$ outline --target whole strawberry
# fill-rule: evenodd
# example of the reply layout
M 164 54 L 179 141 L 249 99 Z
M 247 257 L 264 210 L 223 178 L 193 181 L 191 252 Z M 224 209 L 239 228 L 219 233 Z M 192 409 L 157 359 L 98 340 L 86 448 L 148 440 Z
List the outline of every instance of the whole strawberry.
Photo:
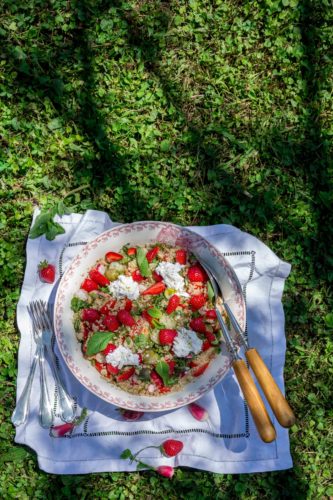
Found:
M 206 333 L 206 326 L 202 318 L 200 317 L 196 318 L 193 318 L 190 322 L 190 328 L 194 331 L 198 333 Z
M 198 295 L 194 295 L 190 298 L 189 303 L 193 311 L 194 310 L 198 310 L 206 303 L 206 299 L 204 295 L 202 294 L 196 294 Z
M 123 310 L 119 310 L 117 314 L 117 318 L 121 324 L 131 327 L 135 325 L 135 321 L 133 317 L 131 316 L 130 312 L 125 309 L 121 309 Z
M 177 335 L 177 330 L 171 329 L 161 329 L 159 332 L 159 341 L 161 345 L 167 345 L 172 344 L 174 340 Z
M 205 271 L 199 264 L 195 264 L 188 269 L 188 279 L 192 282 L 204 282 L 208 279 L 207 275 Z
M 55 269 L 54 265 L 48 263 L 48 261 L 44 260 L 45 261 L 41 261 L 38 267 L 39 276 L 41 281 L 51 284 L 54 282 L 55 278 Z
M 161 451 L 165 456 L 169 457 L 173 457 L 175 456 L 182 451 L 183 447 L 184 446 L 182 442 L 177 440 L 169 439 L 162 443 L 161 448 L 160 446 Z

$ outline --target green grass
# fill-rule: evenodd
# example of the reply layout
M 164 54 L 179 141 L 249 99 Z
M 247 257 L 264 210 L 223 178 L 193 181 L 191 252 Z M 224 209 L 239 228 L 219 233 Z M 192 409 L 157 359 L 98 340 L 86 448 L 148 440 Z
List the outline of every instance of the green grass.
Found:
M 0 259 L 1 309 L 4 313 L 0 323 L 0 420 L 0 447 L 5 459 L 0 459 L 0 496 L 6 499 L 17 498 L 183 498 L 325 498 L 333 495 L 332 469 L 333 430 L 332 419 L 333 328 L 332 311 L 332 154 L 333 10 L 330 0 L 253 0 L 126 1 L 2 0 L 0 18 L 0 191 Z M 50 206 L 78 187 L 66 200 L 77 211 L 93 208 L 107 211 L 115 221 L 154 219 L 186 224 L 230 223 L 258 237 L 293 266 L 284 297 L 287 335 L 286 385 L 288 397 L 299 419 L 290 434 L 294 468 L 286 472 L 232 476 L 179 469 L 171 482 L 147 472 L 130 474 L 110 473 L 81 476 L 49 476 L 38 469 L 35 454 L 13 444 L 14 429 L 10 421 L 15 399 L 16 359 L 19 338 L 15 323 L 15 312 L 25 265 L 25 244 L 34 205 Z

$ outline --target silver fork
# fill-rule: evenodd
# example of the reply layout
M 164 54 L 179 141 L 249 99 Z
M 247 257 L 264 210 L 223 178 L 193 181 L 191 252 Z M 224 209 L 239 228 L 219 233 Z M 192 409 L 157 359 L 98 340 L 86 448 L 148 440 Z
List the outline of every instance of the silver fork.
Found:
M 45 368 L 44 363 L 45 359 L 44 354 L 44 347 L 41 335 L 41 331 L 31 308 L 33 302 L 27 308 L 32 320 L 33 326 L 33 334 L 36 346 L 32 364 L 28 376 L 26 383 L 11 418 L 13 425 L 18 426 L 24 424 L 27 418 L 29 410 L 29 403 L 33 380 L 37 364 L 39 361 L 40 375 L 40 384 L 41 388 L 40 403 L 40 413 L 39 413 L 41 425 L 46 428 L 51 427 L 53 420 L 53 414 L 48 389 L 46 383 Z
M 51 367 L 58 390 L 59 401 L 59 409 L 60 417 L 66 422 L 72 422 L 75 417 L 75 413 L 74 402 L 68 394 L 60 377 L 52 345 L 53 331 L 50 319 L 48 315 L 46 303 L 40 300 L 39 300 L 34 303 L 34 308 L 38 316 L 42 334 L 42 341 L 47 351 L 48 356 L 51 363 Z

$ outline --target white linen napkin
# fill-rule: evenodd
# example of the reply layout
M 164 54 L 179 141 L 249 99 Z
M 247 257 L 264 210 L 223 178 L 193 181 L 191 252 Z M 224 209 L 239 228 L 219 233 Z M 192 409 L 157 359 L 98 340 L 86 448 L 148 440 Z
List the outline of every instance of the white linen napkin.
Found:
M 67 368 L 56 346 L 55 350 L 67 389 L 77 402 L 77 415 L 84 407 L 88 409 L 88 414 L 84 421 L 63 437 L 53 437 L 52 432 L 41 427 L 38 420 L 38 411 L 40 390 L 38 372 L 35 376 L 30 403 L 30 412 L 26 424 L 17 427 L 15 441 L 27 445 L 37 452 L 39 467 L 48 473 L 65 474 L 77 474 L 108 471 L 126 471 L 135 470 L 136 464 L 119 458 L 121 453 L 127 447 L 134 453 L 145 446 L 159 445 L 167 439 L 181 440 L 184 444 L 182 452 L 173 458 L 162 457 L 159 450 L 149 448 L 140 455 L 141 460 L 155 467 L 162 465 L 183 466 L 220 473 L 244 473 L 280 470 L 292 467 L 292 460 L 290 455 L 288 431 L 280 426 L 269 409 L 270 415 L 277 432 L 277 440 L 269 445 L 261 441 L 231 369 L 226 376 L 212 391 L 206 394 L 197 402 L 208 411 L 209 419 L 202 422 L 195 419 L 186 407 L 163 413 L 146 413 L 138 421 L 126 421 L 116 407 L 99 399 L 83 388 Z M 233 267 L 241 283 L 247 306 L 247 330 L 250 346 L 257 347 L 281 389 L 284 390 L 283 371 L 285 355 L 284 315 L 281 299 L 285 281 L 290 271 L 290 265 L 282 261 L 266 246 L 256 238 L 229 225 L 224 224 L 205 227 L 194 226 L 190 228 L 214 244 L 224 255 Z M 39 299 L 48 300 L 51 307 L 54 299 L 56 286 L 40 282 L 37 271 L 39 262 L 46 259 L 57 267 L 56 279 L 60 278 L 66 268 L 85 243 L 116 224 L 112 222 L 106 213 L 90 210 L 83 214 L 72 214 L 56 219 L 67 231 L 51 242 L 42 237 L 27 241 L 27 262 L 24 280 L 17 309 L 17 321 L 21 336 L 18 360 L 17 397 L 21 394 L 31 366 L 35 347 L 32 334 L 30 320 L 26 307 L 31 300 Z M 57 393 L 48 365 L 47 377 L 56 402 Z M 55 403 L 56 425 L 61 424 Z

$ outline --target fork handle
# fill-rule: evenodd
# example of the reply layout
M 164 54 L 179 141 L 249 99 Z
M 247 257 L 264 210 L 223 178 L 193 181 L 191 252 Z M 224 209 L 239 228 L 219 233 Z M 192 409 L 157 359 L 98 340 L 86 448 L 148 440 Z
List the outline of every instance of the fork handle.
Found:
M 38 359 L 38 347 L 36 349 L 33 360 L 27 380 L 16 406 L 11 418 L 12 423 L 17 427 L 25 423 L 28 414 L 29 408 L 29 401 L 31 392 L 32 384 L 36 368 Z
M 246 351 L 246 357 L 264 393 L 266 398 L 270 405 L 277 419 L 281 426 L 288 428 L 294 424 L 296 419 L 294 414 L 288 403 L 276 383 L 266 365 L 258 352 L 255 348 L 251 348 Z
M 276 432 L 265 407 L 261 397 L 248 369 L 244 360 L 240 359 L 234 361 L 232 365 L 243 394 L 253 418 L 255 424 L 261 438 L 264 442 L 269 443 L 276 439 Z
M 68 394 L 60 377 L 58 373 L 58 368 L 56 362 L 55 356 L 51 347 L 47 346 L 47 352 L 51 361 L 51 366 L 54 377 L 58 390 L 59 402 L 58 400 L 59 406 L 59 412 L 62 419 L 66 422 L 72 422 L 75 417 L 75 411 L 74 404 L 72 398 Z
M 40 422 L 43 428 L 50 428 L 53 422 L 53 412 L 48 389 L 46 376 L 45 369 L 44 346 L 41 344 L 40 351 L 39 359 L 40 377 L 40 385 L 41 389 L 40 398 L 40 409 L 39 407 Z

